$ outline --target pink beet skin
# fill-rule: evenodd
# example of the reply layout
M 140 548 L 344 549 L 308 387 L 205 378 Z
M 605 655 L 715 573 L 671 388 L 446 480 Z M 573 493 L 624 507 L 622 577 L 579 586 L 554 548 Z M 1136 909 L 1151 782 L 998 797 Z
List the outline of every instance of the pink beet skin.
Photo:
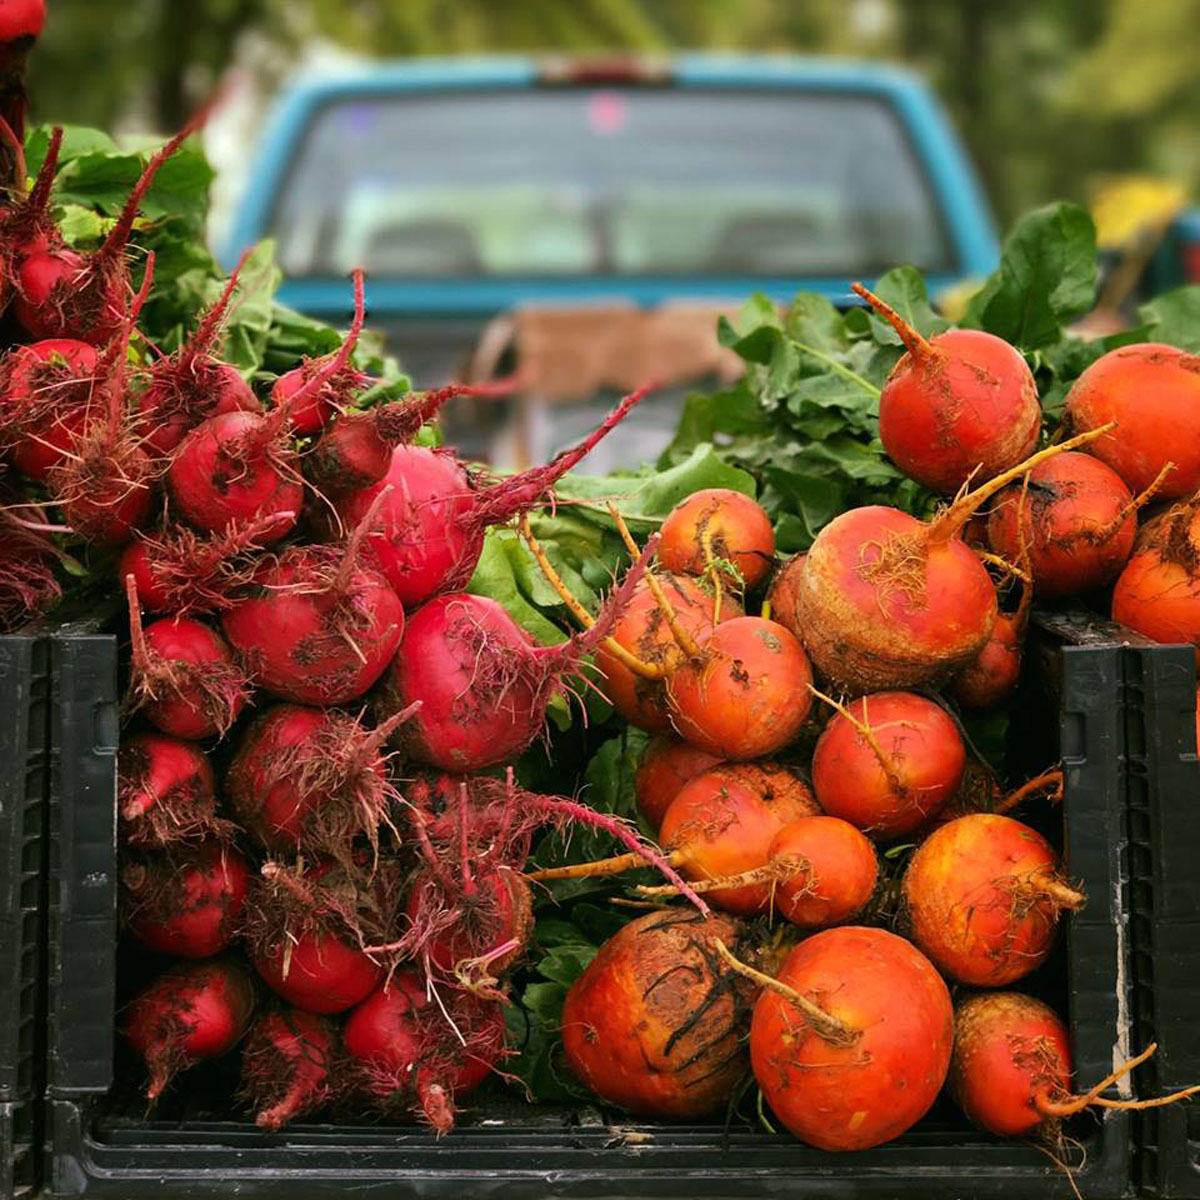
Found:
M 146 1098 L 154 1103 L 177 1073 L 204 1060 L 219 1057 L 232 1049 L 246 1033 L 253 1014 L 255 995 L 252 977 L 234 960 L 220 958 L 176 966 L 154 980 L 132 1001 L 126 1012 L 124 1034 L 135 1051 L 144 1059 L 151 1076 Z
M 360 1002 L 382 983 L 386 973 L 385 968 L 332 933 L 311 930 L 287 936 L 292 950 L 285 963 L 284 941 L 252 954 L 252 962 L 259 975 L 272 990 L 298 1009 L 313 1013 L 328 1014 L 343 1012 Z
M 303 484 L 299 477 L 297 459 L 280 421 L 253 412 L 235 411 L 213 416 L 193 429 L 178 446 L 166 477 L 169 496 L 180 516 L 197 529 L 217 533 L 230 525 L 279 514 L 280 519 L 267 542 L 281 539 L 294 526 L 303 502 Z M 289 522 L 283 518 L 286 513 L 293 514 Z

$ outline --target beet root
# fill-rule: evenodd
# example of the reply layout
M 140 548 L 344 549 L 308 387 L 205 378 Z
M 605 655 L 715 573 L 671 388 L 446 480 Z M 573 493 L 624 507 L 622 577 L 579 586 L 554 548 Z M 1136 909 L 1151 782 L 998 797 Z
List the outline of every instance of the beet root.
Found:
M 503 1055 L 504 1021 L 501 1004 L 463 991 L 445 990 L 437 1003 L 428 993 L 425 982 L 412 971 L 397 971 L 387 987 L 377 990 L 352 1012 L 344 1027 L 344 1046 L 356 1065 L 358 1089 L 385 1113 L 413 1112 L 440 1136 L 453 1129 L 458 1099 L 480 1085 Z
M 250 959 L 260 978 L 290 1005 L 307 1012 L 330 1014 L 346 1011 L 366 998 L 386 977 L 386 968 L 362 950 L 364 940 L 386 941 L 394 931 L 389 916 L 397 906 L 383 888 L 392 877 L 382 864 L 375 880 L 367 882 L 357 870 L 325 860 L 303 869 L 268 862 L 249 895 L 243 930 Z
M 1141 1101 L 1104 1098 L 1101 1093 L 1154 1053 L 1154 1045 L 1119 1068 L 1086 1093 L 1076 1096 L 1071 1089 L 1072 1065 L 1069 1030 L 1060 1017 L 1041 1001 L 1013 991 L 973 994 L 960 1003 L 956 1013 L 954 1049 L 949 1076 L 949 1090 L 968 1117 L 983 1129 L 1002 1136 L 1014 1137 L 1038 1134 L 1051 1143 L 1059 1141 L 1060 1121 L 1089 1107 L 1123 1110 L 1157 1107 L 1178 1102 L 1200 1090 L 1193 1086 L 1166 1096 Z
M 121 820 L 121 841 L 134 846 L 161 846 L 181 842 L 194 842 L 213 836 L 221 836 L 230 825 L 216 816 L 215 783 L 212 769 L 206 756 L 190 743 L 153 733 L 145 733 L 122 739 L 118 760 L 118 810 Z
M 812 670 L 802 644 L 780 624 L 757 617 L 739 617 L 719 624 L 703 637 L 698 656 L 688 660 L 669 677 L 667 687 L 672 722 L 682 738 L 712 754 L 731 760 L 749 760 L 773 754 L 789 743 L 801 730 L 811 707 Z
M 135 580 L 132 575 L 126 578 L 132 640 L 132 664 L 128 707 L 142 709 L 149 720 L 162 732 L 185 740 L 198 740 L 226 733 L 248 701 L 250 690 L 245 674 L 235 664 L 232 652 L 221 636 L 207 626 L 187 618 L 157 621 L 143 630 Z
M 861 913 L 873 896 L 878 878 L 878 860 L 872 843 L 850 823 L 831 816 L 805 816 L 789 823 L 773 838 L 768 851 L 768 862 L 775 865 L 795 864 L 780 877 L 773 898 L 773 908 L 789 921 L 803 928 L 819 929 L 851 921 Z
M 751 1023 L 750 1047 L 753 1072 L 773 1112 L 794 1135 L 824 1151 L 864 1150 L 898 1137 L 925 1115 L 940 1091 L 949 1067 L 954 1031 L 952 1004 L 945 984 L 929 961 L 907 941 L 883 930 L 849 926 L 817 933 L 789 952 L 776 980 L 808 1003 L 803 1007 L 773 988 L 763 987 Z
M 696 776 L 704 773 L 722 761 L 718 757 L 678 739 L 659 736 L 651 739 L 642 756 L 635 779 L 635 790 L 639 810 L 647 822 L 657 831 L 668 807 L 683 786 Z
M 398 721 L 394 721 L 373 732 L 345 713 L 284 704 L 269 709 L 256 720 L 241 742 L 226 777 L 227 798 L 242 827 L 269 850 L 305 850 L 345 857 L 355 837 L 363 833 L 377 847 L 379 826 L 388 820 L 389 808 L 397 796 L 387 777 L 383 743 Z
M 1189 643 L 1196 647 L 1197 663 L 1200 664 L 1200 498 L 1193 497 L 1147 523 L 1139 536 L 1133 555 L 1122 571 L 1113 589 L 1112 606 L 1113 619 L 1160 643 Z
M 254 590 L 222 615 L 222 629 L 254 680 L 280 698 L 303 704 L 341 704 L 360 697 L 377 682 L 391 661 L 404 632 L 405 618 L 399 598 L 381 573 L 360 559 L 370 515 L 347 547 L 293 545 L 256 574 Z
M 1067 395 L 1067 409 L 1073 428 L 1083 431 L 1095 430 L 1111 422 L 1117 423 L 1094 443 L 1091 453 L 1111 467 L 1133 492 L 1148 488 L 1169 462 L 1175 466 L 1160 487 L 1164 498 L 1181 498 L 1190 495 L 1200 487 L 1200 357 L 1166 344 L 1143 343 L 1116 348 L 1101 357 L 1081 374 Z
M 612 630 L 612 640 L 641 661 L 659 669 L 661 678 L 649 678 L 637 673 L 603 641 L 596 649 L 595 662 L 602 678 L 602 691 L 625 721 L 651 733 L 673 734 L 665 679 L 685 657 L 648 579 L 640 582 Z M 728 620 L 744 615 L 739 605 L 727 599 L 715 619 L 713 598 L 694 578 L 659 572 L 654 578 L 684 633 L 697 641 L 713 627 L 714 619 Z
M 689 496 L 669 513 L 662 525 L 659 559 L 665 570 L 693 575 L 701 575 L 711 571 L 718 578 L 732 567 L 736 585 L 753 590 L 767 575 L 775 556 L 775 535 L 768 516 L 752 498 L 728 489 L 704 489 Z
M 747 980 L 727 968 L 713 947 L 714 939 L 737 946 L 740 926 L 730 917 L 716 915 L 706 919 L 679 910 L 648 914 L 629 923 L 611 937 L 568 991 L 560 1022 L 567 1062 L 573 1074 L 605 1101 L 648 1118 L 687 1120 L 708 1117 L 723 1110 L 747 1067 L 744 1027 L 756 990 Z
M 285 1008 L 267 1013 L 256 1022 L 245 1043 L 242 1056 L 242 1096 L 255 1111 L 255 1123 L 260 1128 L 275 1132 L 289 1122 L 317 1111 L 333 1099 L 338 1090 L 336 1077 L 338 1037 L 337 1029 L 328 1019 L 295 1009 Z
M 958 499 L 928 524 L 896 509 L 870 505 L 841 514 L 822 529 L 804 559 L 796 587 L 793 620 L 817 672 L 850 694 L 938 685 L 976 658 L 991 634 L 998 611 L 996 592 L 986 568 L 960 537 L 964 525 L 985 500 L 1041 462 L 1091 441 L 1099 434 L 1091 432 L 1047 449 Z
M 399 729 L 396 740 L 413 760 L 455 772 L 473 771 L 512 760 L 532 743 L 544 727 L 547 705 L 562 686 L 562 676 L 571 670 L 607 636 L 637 584 L 656 545 L 654 538 L 608 599 L 603 613 L 592 627 L 558 646 L 538 646 L 497 601 L 466 593 L 452 593 L 436 597 L 413 614 L 384 682 L 379 711 L 390 716 L 420 701 L 421 709 Z
M 816 815 L 820 811 L 806 786 L 786 769 L 775 764 L 724 764 L 694 778 L 680 790 L 665 813 L 660 829 L 659 840 L 686 879 L 698 882 L 754 871 L 769 865 L 771 843 L 786 825 L 801 817 Z M 772 899 L 773 883 L 767 879 L 760 883 L 717 889 L 707 896 L 717 907 L 730 912 L 750 914 L 766 910 Z
M 949 802 L 960 785 L 966 763 L 966 748 L 955 723 L 939 704 L 922 696 L 904 692 L 885 692 L 863 697 L 836 712 L 822 733 L 813 756 L 812 773 L 814 790 L 821 808 L 829 815 L 842 818 L 875 838 L 886 839 L 912 833 Z
M 997 498 L 988 521 L 988 540 L 993 551 L 1012 562 L 1019 561 L 1022 536 L 1029 555 L 1033 585 L 1039 596 L 1064 597 L 1108 585 L 1120 572 L 1134 547 L 1137 503 L 1119 475 L 1091 454 L 1068 453 L 1039 465 L 1030 473 L 1027 487 L 1012 484 Z
M 971 479 L 980 484 L 1015 466 L 1033 450 L 1040 432 L 1042 415 L 1034 376 L 1019 351 L 1001 338 L 980 330 L 953 329 L 926 340 L 885 303 L 856 283 L 853 289 L 893 325 L 907 349 L 882 387 L 879 403 L 880 437 L 885 450 L 906 475 L 934 491 L 952 495 Z
M 440 593 L 457 591 L 467 585 L 478 563 L 486 528 L 505 522 L 542 502 L 554 484 L 580 461 L 641 400 L 645 388 L 626 396 L 598 428 L 578 446 L 559 455 L 550 463 L 486 487 L 478 487 L 455 457 L 443 450 L 401 445 L 394 449 L 387 475 L 377 485 L 331 497 L 343 527 L 357 528 L 383 493 L 386 497 L 373 523 L 370 541 L 378 564 L 406 608 L 416 607 Z
M 977 986 L 1001 987 L 1028 974 L 1043 962 L 1052 949 L 1060 912 L 1080 909 L 1086 898 L 1063 880 L 1058 856 L 1044 839 L 1031 828 L 1007 816 L 981 813 L 962 816 L 936 829 L 914 852 L 903 879 L 903 897 L 915 942 L 952 980 Z
M 190 959 L 210 958 L 228 947 L 237 933 L 251 875 L 244 857 L 230 845 L 208 843 L 192 850 L 153 853 L 127 862 L 121 872 L 123 916 L 132 937 L 140 945 L 155 952 Z
M 250 975 L 232 958 L 220 958 L 176 966 L 160 976 L 138 994 L 125 1012 L 124 1034 L 135 1051 L 143 1058 L 151 1075 L 146 1098 L 152 1103 L 157 1100 L 176 1074 L 204 1060 L 220 1057 L 234 1048 L 249 1028 L 255 1004 L 255 989 Z

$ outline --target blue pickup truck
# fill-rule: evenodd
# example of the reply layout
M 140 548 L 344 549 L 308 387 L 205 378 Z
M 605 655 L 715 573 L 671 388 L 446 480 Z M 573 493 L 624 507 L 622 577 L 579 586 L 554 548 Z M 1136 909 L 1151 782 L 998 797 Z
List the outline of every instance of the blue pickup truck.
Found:
M 280 299 L 303 311 L 343 323 L 349 270 L 362 263 L 370 274 L 370 316 L 419 385 L 456 377 L 489 321 L 516 306 L 585 306 L 622 301 L 646 308 L 683 300 L 736 304 L 757 290 L 784 302 L 804 288 L 850 303 L 849 284 L 904 262 L 919 266 L 935 289 L 987 274 L 998 259 L 996 234 L 975 175 L 937 101 L 918 78 L 884 66 L 785 57 L 680 55 L 664 61 L 508 58 L 419 60 L 297 82 L 284 96 L 259 148 L 224 257 L 265 236 L 275 238 L 285 279 Z M 585 420 L 577 411 L 564 436 Z

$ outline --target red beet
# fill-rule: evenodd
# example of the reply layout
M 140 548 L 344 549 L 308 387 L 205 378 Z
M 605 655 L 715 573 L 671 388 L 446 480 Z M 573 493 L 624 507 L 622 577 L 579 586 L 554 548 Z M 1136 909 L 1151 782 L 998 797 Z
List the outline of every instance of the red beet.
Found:
M 48 611 L 61 596 L 61 589 L 54 575 L 54 559 L 52 550 L 41 538 L 33 537 L 18 527 L 9 525 L 0 518 L 0 631 L 12 631 Z
M 12 448 L 12 462 L 23 475 L 37 483 L 46 483 L 51 469 L 62 462 L 88 424 L 100 360 L 96 350 L 85 343 L 66 339 L 55 339 L 13 348 L 5 357 L 0 378 L 0 414 L 4 415 L 0 439 Z
M 1043 837 L 1029 827 L 1004 815 L 978 813 L 957 818 L 935 830 L 913 853 L 903 879 L 903 895 L 913 939 L 950 979 L 977 986 L 1001 987 L 1026 975 L 1042 963 L 1051 952 L 1060 913 L 1081 908 L 1086 898 L 1064 881 L 1058 857 Z
M 271 405 L 286 410 L 293 432 L 300 436 L 312 435 L 323 429 L 333 415 L 347 407 L 369 378 L 352 366 L 351 356 L 361 333 L 364 317 L 364 274 L 360 268 L 353 273 L 354 289 L 354 317 L 346 339 L 338 350 L 320 359 L 305 359 L 302 365 L 280 376 L 271 390 Z
M 220 958 L 201 962 L 183 964 L 165 972 L 139 993 L 127 1009 L 123 1031 L 134 1050 L 144 1059 L 151 1076 L 146 1098 L 153 1104 L 176 1074 L 203 1060 L 220 1057 L 231 1050 L 247 1032 L 254 1011 L 255 991 L 251 976 L 234 959 Z
M 344 1029 L 345 1050 L 356 1060 L 361 1089 L 385 1112 L 414 1112 L 441 1136 L 453 1128 L 458 1099 L 483 1083 L 503 1054 L 504 1020 L 500 1002 L 465 992 L 443 989 L 439 1004 L 427 992 L 425 981 L 411 971 L 398 971 L 387 986 L 376 991 L 351 1014 Z
M 1061 597 L 1101 587 L 1117 576 L 1132 552 L 1136 528 L 1136 505 L 1132 495 L 1115 471 L 1090 454 L 1068 453 L 1036 467 L 1029 475 L 1026 500 L 1022 501 L 1023 485 L 1012 485 L 998 496 L 989 519 L 988 536 L 992 551 L 1015 563 L 1019 557 L 1018 513 L 1029 552 L 1034 587 L 1039 595 Z
M 715 756 L 677 739 L 659 736 L 650 740 L 642 756 L 635 779 L 635 790 L 639 810 L 650 825 L 657 830 L 669 805 L 686 783 L 718 764 L 721 760 Z
M 256 574 L 254 591 L 223 614 L 221 627 L 254 680 L 276 696 L 302 704 L 339 704 L 361 697 L 383 674 L 401 641 L 406 621 L 401 603 L 382 573 L 364 561 L 362 549 L 374 510 L 369 512 L 345 547 L 304 545 L 290 547 Z
M 0 309 L 6 308 L 12 296 L 12 286 L 18 265 L 27 255 L 45 248 L 58 233 L 49 208 L 49 197 L 57 166 L 64 130 L 59 126 L 52 131 L 46 155 L 33 189 L 26 195 L 27 169 L 21 130 L 12 126 L 6 115 L 0 116 L 0 134 L 8 148 L 8 156 L 12 161 L 15 184 L 10 190 L 7 202 L 0 210 L 0 262 L 3 266 L 3 278 L 0 282 Z M 11 65 L 6 61 L 11 44 L 0 40 L 0 75 L 5 74 Z M 0 94 L 0 109 L 8 108 L 4 97 Z M 20 117 L 24 116 L 22 99 Z
M 311 850 L 344 857 L 356 835 L 364 834 L 377 845 L 379 829 L 396 794 L 387 777 L 383 744 L 399 721 L 394 720 L 373 731 L 362 726 L 354 717 L 340 712 L 283 704 L 265 711 L 246 732 L 225 779 L 228 800 L 242 827 L 270 850 Z
M 237 603 L 239 592 L 249 586 L 257 568 L 253 554 L 277 525 L 290 523 L 296 514 L 287 512 L 252 521 L 239 527 L 231 525 L 221 533 L 203 538 L 185 527 L 172 527 L 157 534 L 139 535 L 122 553 L 117 567 L 120 578 L 134 575 L 140 602 L 150 613 L 184 615 L 189 613 L 219 611 Z
M 130 284 L 125 252 L 141 202 L 162 165 L 177 151 L 199 122 L 194 120 L 152 156 L 117 220 L 99 249 L 87 256 L 56 242 L 26 255 L 18 265 L 14 312 L 23 327 L 34 339 L 72 337 L 96 346 L 109 342 L 126 323 Z
M 371 487 L 383 481 L 388 474 L 396 447 L 411 442 L 425 424 L 431 420 L 446 401 L 459 396 L 483 396 L 508 394 L 514 385 L 511 379 L 480 385 L 452 385 L 430 391 L 412 394 L 401 401 L 374 406 L 364 411 L 344 410 L 331 422 L 305 457 L 306 472 L 313 485 L 329 496 Z
M 925 1115 L 940 1091 L 949 1065 L 953 1035 L 953 1012 L 948 989 L 930 962 L 906 941 L 884 930 L 850 926 L 816 933 L 791 951 L 777 976 L 796 1000 L 766 986 L 757 1001 L 751 1024 L 750 1051 L 755 1076 L 772 1111 L 794 1135 L 824 1151 L 866 1150 L 899 1136 Z
M 1041 428 L 1041 411 L 1034 378 L 1021 353 L 1003 339 L 979 330 L 953 329 L 926 340 L 885 303 L 857 283 L 853 289 L 892 324 L 907 348 L 885 383 L 879 399 L 880 436 L 886 451 L 905 474 L 935 491 L 953 495 L 971 478 L 978 485 L 1013 467 L 1033 451 Z
M 279 411 L 268 416 L 240 410 L 218 414 L 198 425 L 178 444 L 165 480 L 173 507 L 194 528 L 213 533 L 260 518 L 279 517 L 270 540 L 278 540 L 290 531 L 302 506 L 304 488 L 298 469 L 298 458 L 286 428 L 286 412 Z M 284 513 L 294 514 L 290 522 L 282 517 Z
M 188 340 L 175 352 L 158 360 L 150 369 L 139 402 L 147 447 L 155 455 L 168 455 L 191 429 L 213 416 L 237 411 L 260 412 L 261 407 L 250 386 L 235 367 L 220 360 L 213 351 L 217 345 L 241 269 L 249 255 L 247 250 L 238 262 L 219 300 L 210 308 Z
M 1116 421 L 1116 428 L 1107 430 L 1091 447 L 1091 452 L 1109 465 L 1133 492 L 1149 487 L 1169 461 L 1175 465 L 1160 489 L 1165 498 L 1186 498 L 1200 487 L 1200 357 L 1166 344 L 1143 343 L 1110 350 L 1082 373 L 1067 395 L 1067 411 L 1073 427 L 1087 432 Z
M 555 483 L 584 457 L 638 403 L 646 388 L 627 396 L 596 431 L 575 449 L 562 453 L 550 463 L 482 489 L 474 484 L 461 463 L 446 451 L 400 445 L 393 452 L 388 472 L 381 483 L 331 498 L 343 525 L 352 529 L 361 522 L 381 494 L 391 485 L 370 540 L 381 568 L 406 608 L 415 607 L 437 594 L 465 587 L 476 567 L 487 527 L 503 523 L 541 502 Z
M 248 700 L 251 690 L 227 643 L 210 627 L 186 618 L 156 621 L 143 630 L 134 577 L 126 578 L 132 645 L 130 692 L 131 706 L 142 709 L 149 720 L 162 732 L 187 740 L 198 740 L 226 733 Z
M 130 415 L 127 393 L 127 348 L 141 310 L 152 286 L 155 256 L 152 252 L 146 261 L 144 281 L 131 306 L 129 317 L 120 336 L 115 336 L 98 369 L 97 384 L 85 423 L 66 454 L 49 470 L 47 484 L 66 522 L 80 535 L 102 544 L 121 544 L 150 517 L 154 468 Z
M 850 693 L 937 685 L 976 658 L 990 636 L 997 616 L 997 594 L 985 567 L 960 537 L 963 525 L 984 501 L 1027 470 L 1096 436 L 1090 433 L 1046 450 L 961 498 L 931 522 L 923 522 L 896 509 L 874 505 L 845 512 L 822 529 L 804 559 L 795 591 L 794 626 L 819 673 Z
M 263 878 L 251 890 L 244 929 L 250 959 L 259 976 L 288 1003 L 307 1012 L 329 1014 L 346 1011 L 367 997 L 386 977 L 386 967 L 362 951 L 364 939 L 380 942 L 391 940 L 396 901 L 384 888 L 394 880 L 394 871 L 381 869 L 369 885 L 354 868 L 327 860 L 305 868 L 292 868 L 269 862 L 263 867 Z
M 885 839 L 911 833 L 949 802 L 961 782 L 966 763 L 966 749 L 956 724 L 939 704 L 924 697 L 904 692 L 883 692 L 861 698 L 835 714 L 824 729 L 815 750 L 812 767 L 813 786 L 823 811 L 841 818 L 877 838 Z
M 153 853 L 128 862 L 121 871 L 122 911 L 130 934 L 143 948 L 183 958 L 209 958 L 227 948 L 234 938 L 245 903 L 250 874 L 244 857 L 230 845 L 209 843 L 194 850 Z
M 215 781 L 207 757 L 190 743 L 151 732 L 122 739 L 118 759 L 118 811 L 122 821 L 121 836 L 129 845 L 160 846 L 183 841 L 193 841 L 221 833 L 227 824 L 215 816 Z
M 275 1132 L 289 1122 L 320 1109 L 336 1095 L 339 1082 L 336 1077 L 337 1029 L 330 1020 L 292 1008 L 285 1008 L 267 1013 L 256 1022 L 245 1042 L 242 1057 L 242 1097 L 256 1110 L 255 1123 L 259 1128 Z
M 413 760 L 460 773 L 510 761 L 528 747 L 542 730 L 549 701 L 563 686 L 561 681 L 610 631 L 636 585 L 657 543 L 655 538 L 608 599 L 604 612 L 591 628 L 556 646 L 538 646 L 495 599 L 455 592 L 437 597 L 413 614 L 384 682 L 379 709 L 389 716 L 420 701 L 421 710 L 398 731 L 397 742 Z

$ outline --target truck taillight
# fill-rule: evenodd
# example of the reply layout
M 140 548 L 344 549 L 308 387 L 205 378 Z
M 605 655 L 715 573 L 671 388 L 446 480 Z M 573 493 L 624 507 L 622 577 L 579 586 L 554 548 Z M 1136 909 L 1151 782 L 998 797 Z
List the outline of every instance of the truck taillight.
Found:
M 1189 283 L 1200 283 L 1200 242 L 1187 242 L 1183 248 L 1183 263 L 1185 279 Z
M 652 84 L 668 82 L 671 77 L 670 59 L 613 54 L 582 56 L 552 56 L 540 61 L 538 75 L 541 83 L 582 85 L 605 84 Z

